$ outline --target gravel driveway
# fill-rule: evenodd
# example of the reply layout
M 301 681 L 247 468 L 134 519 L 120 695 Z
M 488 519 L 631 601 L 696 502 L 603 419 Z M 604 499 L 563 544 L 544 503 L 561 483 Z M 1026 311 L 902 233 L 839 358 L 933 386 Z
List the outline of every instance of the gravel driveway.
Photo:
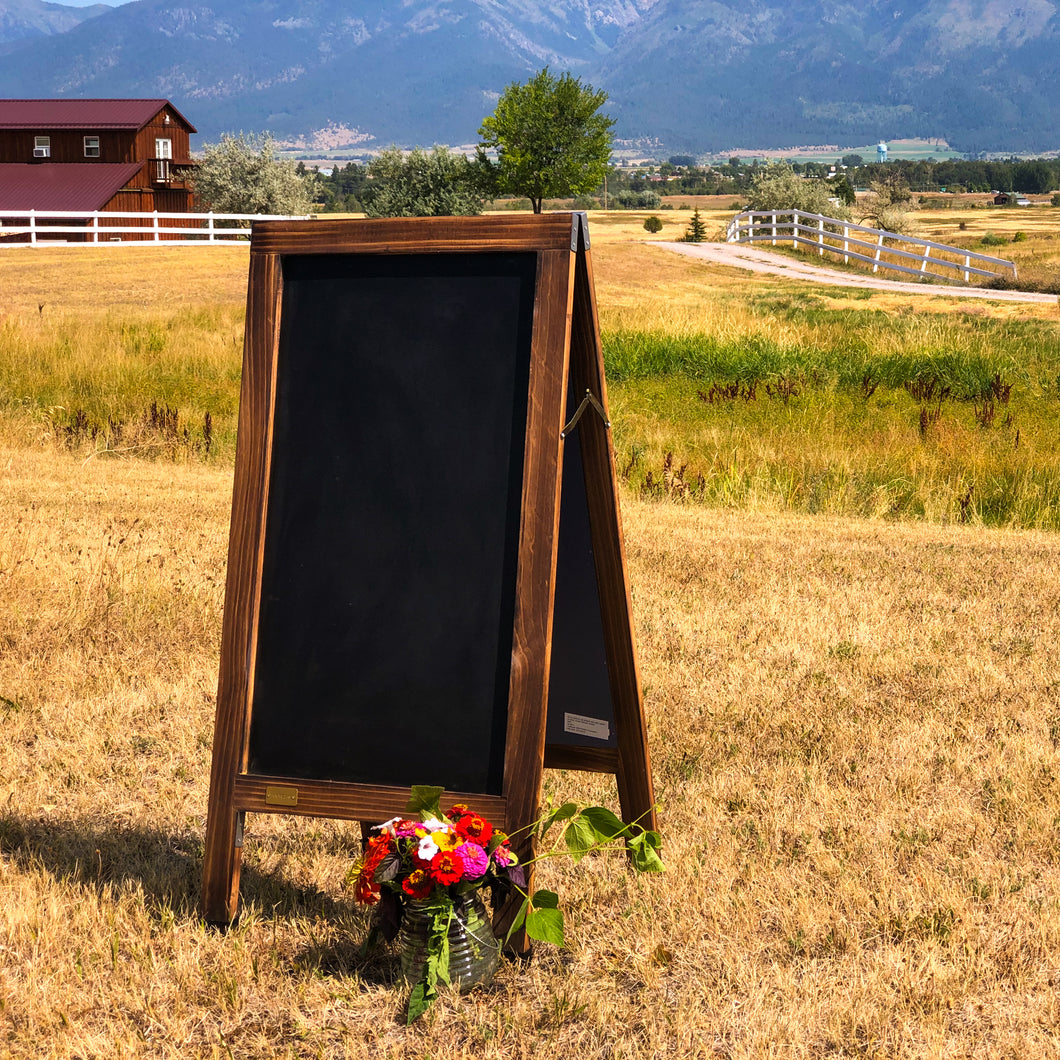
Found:
M 999 301 L 1013 301 L 1057 304 L 1058 295 L 1010 290 L 988 290 L 972 287 L 897 281 L 874 275 L 838 272 L 823 266 L 816 266 L 743 244 L 662 242 L 658 244 L 674 252 L 718 264 L 739 268 L 758 273 L 767 273 L 829 285 L 955 297 L 963 299 L 982 298 Z

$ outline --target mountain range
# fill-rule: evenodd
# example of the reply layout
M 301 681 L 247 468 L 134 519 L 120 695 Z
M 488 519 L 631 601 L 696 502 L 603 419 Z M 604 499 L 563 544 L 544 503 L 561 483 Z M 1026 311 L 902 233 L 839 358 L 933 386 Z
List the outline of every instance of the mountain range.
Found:
M 406 0 L 141 0 L 118 7 L 74 8 L 41 0 L 0 0 L 0 97 L 168 97 L 212 140 L 223 131 L 270 129 L 278 138 L 312 145 L 472 143 L 503 88 L 547 65 L 555 72 L 568 70 L 608 93 L 616 136 L 686 152 L 907 138 L 944 138 L 960 151 L 1044 151 L 1060 147 L 1060 7 L 1051 0 L 788 0 Z

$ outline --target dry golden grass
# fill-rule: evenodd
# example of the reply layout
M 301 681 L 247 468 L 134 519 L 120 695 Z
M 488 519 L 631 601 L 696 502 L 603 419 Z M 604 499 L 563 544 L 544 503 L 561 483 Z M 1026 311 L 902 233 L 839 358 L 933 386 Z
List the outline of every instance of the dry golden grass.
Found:
M 529 965 L 505 964 L 492 987 L 462 999 L 447 996 L 424 1023 L 406 1031 L 394 955 L 358 956 L 366 924 L 340 883 L 358 845 L 355 825 L 266 815 L 249 818 L 240 925 L 226 935 L 202 927 L 197 915 L 231 484 L 227 466 L 74 456 L 33 434 L 9 433 L 0 465 L 0 1056 L 21 1058 L 358 1057 L 1050 1057 L 1060 1055 L 1060 681 L 1060 538 L 1052 535 L 701 509 L 624 497 L 623 513 L 668 874 L 632 879 L 614 858 L 542 870 L 568 907 L 568 951 L 540 948 Z M 34 329 L 63 328 L 82 338 L 118 318 L 144 327 L 213 312 L 227 329 L 238 321 L 245 285 L 244 249 L 99 251 L 43 250 L 0 253 L 3 311 L 19 342 Z M 745 294 L 798 287 L 699 264 L 650 246 L 635 216 L 593 217 L 594 261 L 604 326 L 783 337 L 791 321 L 756 310 Z M 573 773 L 548 774 L 549 796 L 615 803 L 612 782 Z M 954 301 L 905 296 L 893 305 L 937 314 Z M 828 290 L 820 298 L 841 307 L 856 294 Z
M 410 1057 L 729 1056 L 1048 1057 L 1060 1050 L 1060 863 L 1060 658 L 1060 540 L 1054 536 L 711 511 L 625 499 L 624 515 L 668 874 L 633 879 L 616 859 L 549 865 L 543 877 L 565 895 L 571 947 L 562 954 L 542 946 L 529 965 L 505 964 L 490 990 L 444 1000 L 422 1025 L 404 1029 L 393 955 L 358 958 L 365 925 L 340 883 L 357 843 L 353 825 L 261 815 L 249 819 L 242 920 L 227 936 L 204 928 L 196 918 L 231 476 L 210 466 L 88 461 L 19 448 L 0 451 L 0 887 L 0 1054 L 15 1057 Z M 547 787 L 556 798 L 613 799 L 610 781 L 554 772 Z

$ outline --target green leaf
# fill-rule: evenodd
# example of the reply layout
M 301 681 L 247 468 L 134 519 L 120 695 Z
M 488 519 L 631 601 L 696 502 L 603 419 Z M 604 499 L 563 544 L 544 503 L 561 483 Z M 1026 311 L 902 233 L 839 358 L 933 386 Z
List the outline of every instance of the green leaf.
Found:
M 662 842 L 659 833 L 652 831 L 646 831 L 630 838 L 627 842 L 627 846 L 634 869 L 641 872 L 665 872 L 665 866 L 658 852 L 661 848 Z
M 523 901 L 505 936 L 504 942 L 507 943 L 516 932 L 524 925 L 527 915 L 530 903 L 530 898 L 526 896 Z
M 556 822 L 568 820 L 577 814 L 578 810 L 577 804 L 570 802 L 566 802 L 546 817 L 540 828 L 539 835 L 542 838 L 552 826 Z
M 542 889 L 535 892 L 530 903 L 536 908 L 541 909 L 559 909 L 559 898 L 557 893 L 549 890 Z
M 422 818 L 427 817 L 441 817 L 440 800 L 445 788 L 427 785 L 413 785 L 408 803 L 406 807 L 406 813 L 411 817 L 418 815 Z
M 595 806 L 584 809 L 581 816 L 589 822 L 597 834 L 599 842 L 606 842 L 624 835 L 629 835 L 629 829 L 613 812 L 603 807 Z
M 590 822 L 579 816 L 570 821 L 564 832 L 564 838 L 569 852 L 575 862 L 580 861 L 584 855 L 600 841 L 596 831 Z
M 434 996 L 428 996 L 428 988 L 426 982 L 422 980 L 413 987 L 409 997 L 407 1017 L 407 1025 L 410 1025 L 424 1013 L 434 1001 Z
M 561 947 L 565 946 L 563 927 L 563 912 L 557 908 L 542 908 L 533 910 L 526 916 L 526 931 L 528 936 L 538 940 L 551 943 Z

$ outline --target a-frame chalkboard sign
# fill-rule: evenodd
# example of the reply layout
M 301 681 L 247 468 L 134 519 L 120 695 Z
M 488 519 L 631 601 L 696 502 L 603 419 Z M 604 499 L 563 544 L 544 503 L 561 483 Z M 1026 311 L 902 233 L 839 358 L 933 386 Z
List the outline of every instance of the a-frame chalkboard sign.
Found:
M 227 923 L 236 916 L 245 813 L 288 813 L 376 822 L 403 811 L 413 784 L 436 784 L 510 832 L 535 819 L 544 766 L 615 773 L 623 816 L 654 829 L 654 804 L 620 524 L 587 227 L 584 215 L 259 223 L 253 229 L 235 480 L 204 868 L 203 913 L 209 921 Z

